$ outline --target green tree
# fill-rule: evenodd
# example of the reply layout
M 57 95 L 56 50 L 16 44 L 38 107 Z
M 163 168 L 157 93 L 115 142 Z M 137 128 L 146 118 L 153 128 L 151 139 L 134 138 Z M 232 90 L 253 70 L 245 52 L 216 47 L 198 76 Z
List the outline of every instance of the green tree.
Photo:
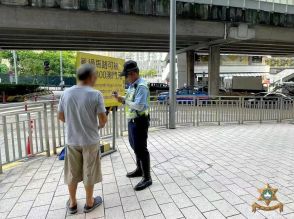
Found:
M 0 74 L 4 74 L 8 72 L 9 69 L 7 65 L 3 64 L 0 64 Z
M 59 51 L 35 51 L 25 50 L 23 51 L 17 51 L 17 66 L 19 74 L 24 76 L 27 75 L 45 75 L 44 66 L 44 61 L 50 61 L 50 70 L 48 74 L 51 76 L 60 75 L 60 55 Z M 76 52 L 69 51 L 65 51 L 62 53 L 63 59 L 63 72 L 64 76 L 71 76 L 75 74 L 75 70 Z M 13 56 L 11 51 L 0 51 L 0 58 L 8 59 L 12 67 L 14 64 Z
M 140 71 L 140 75 L 144 77 L 155 77 L 157 75 L 157 71 L 154 69 L 150 69 L 152 70 L 144 70 Z

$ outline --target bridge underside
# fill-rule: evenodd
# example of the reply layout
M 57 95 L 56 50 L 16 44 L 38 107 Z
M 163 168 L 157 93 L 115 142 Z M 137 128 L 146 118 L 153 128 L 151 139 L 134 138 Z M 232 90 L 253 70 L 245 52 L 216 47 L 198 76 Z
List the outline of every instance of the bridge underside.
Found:
M 155 51 L 168 52 L 169 48 L 169 20 L 167 17 L 145 16 L 127 15 L 110 13 L 77 11 L 71 11 L 56 9 L 33 8 L 27 7 L 11 7 L 0 5 L 0 49 L 26 49 L 67 50 L 87 50 L 91 51 L 96 50 L 119 51 Z M 179 18 L 177 22 L 177 50 L 186 48 L 190 46 L 197 45 L 194 49 L 196 52 L 207 53 L 210 45 L 219 45 L 221 53 L 228 54 L 248 54 L 265 55 L 290 56 L 294 55 L 294 28 L 289 28 L 255 25 L 250 26 L 255 32 L 255 37 L 250 40 L 236 40 L 230 39 L 224 40 L 230 28 L 238 25 L 238 23 L 227 23 L 221 22 L 186 19 Z

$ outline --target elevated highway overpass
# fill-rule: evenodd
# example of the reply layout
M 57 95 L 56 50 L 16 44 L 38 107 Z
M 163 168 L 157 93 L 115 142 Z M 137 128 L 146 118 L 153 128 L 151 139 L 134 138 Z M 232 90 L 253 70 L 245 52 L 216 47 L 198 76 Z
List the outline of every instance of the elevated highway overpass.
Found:
M 0 5 L 0 49 L 42 49 L 65 50 L 102 50 L 125 51 L 168 51 L 169 45 L 169 21 L 168 17 L 162 16 L 153 16 L 129 14 L 100 12 L 93 12 L 77 10 L 66 10 L 51 8 L 21 7 L 16 7 Z M 181 52 L 189 50 L 193 50 L 197 52 L 207 52 L 210 46 L 220 45 L 221 53 L 238 53 L 268 55 L 292 55 L 294 50 L 294 28 L 276 26 L 272 23 L 274 12 L 262 11 L 265 13 L 270 13 L 269 24 L 264 24 L 254 21 L 248 22 L 242 20 L 238 20 L 238 9 L 243 10 L 245 20 L 246 10 L 254 10 L 234 7 L 224 7 L 230 13 L 225 21 L 221 19 L 222 6 L 217 5 L 209 6 L 202 4 L 197 4 L 202 10 L 206 8 L 211 15 L 204 17 L 196 17 L 192 18 L 183 14 L 178 14 L 177 27 L 177 49 Z M 235 30 L 239 24 L 246 22 L 248 29 Z M 289 14 L 285 14 L 275 13 L 280 16 L 294 16 L 288 6 Z M 220 9 L 218 19 L 212 15 L 216 9 Z M 228 2 L 237 6 L 237 2 L 247 2 L 237 0 Z M 218 1 L 214 0 L 213 3 L 219 3 L 227 1 Z M 248 30 L 252 30 L 252 34 L 248 36 Z M 234 9 L 233 13 L 229 10 Z
M 152 13 L 121 12 L 121 13 L 74 10 L 65 10 L 58 8 L 19 7 L 0 5 L 0 49 L 36 49 L 59 50 L 97 50 L 126 51 L 158 51 L 167 52 L 169 48 L 169 18 L 164 15 L 160 16 Z M 207 1 L 193 0 L 193 3 L 185 2 L 178 2 L 177 37 L 177 47 L 178 53 L 187 53 L 187 59 L 186 71 L 187 77 L 187 84 L 193 84 L 192 77 L 194 73 L 194 52 L 210 53 L 209 67 L 211 94 L 214 95 L 218 93 L 219 59 L 220 54 L 248 54 L 282 56 L 294 56 L 294 14 L 293 5 L 278 4 L 274 3 L 269 8 L 269 3 L 263 1 L 259 4 L 259 8 L 249 7 L 250 0 L 222 1 L 218 0 Z M 246 3 L 242 6 L 236 3 Z M 256 1 L 251 0 L 252 5 Z

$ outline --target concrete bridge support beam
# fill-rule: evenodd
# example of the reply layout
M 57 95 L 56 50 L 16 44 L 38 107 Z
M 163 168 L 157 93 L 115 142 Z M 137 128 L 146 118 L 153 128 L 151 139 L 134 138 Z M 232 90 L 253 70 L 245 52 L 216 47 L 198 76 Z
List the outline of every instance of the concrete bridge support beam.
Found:
M 209 54 L 208 73 L 208 92 L 210 96 L 216 96 L 219 94 L 220 78 L 220 47 L 218 46 L 213 46 L 209 48 Z
M 194 69 L 194 51 L 191 50 L 184 53 L 182 53 L 178 55 L 178 63 L 177 61 L 178 67 L 178 88 L 182 87 L 185 85 L 190 86 L 194 86 L 195 82 Z

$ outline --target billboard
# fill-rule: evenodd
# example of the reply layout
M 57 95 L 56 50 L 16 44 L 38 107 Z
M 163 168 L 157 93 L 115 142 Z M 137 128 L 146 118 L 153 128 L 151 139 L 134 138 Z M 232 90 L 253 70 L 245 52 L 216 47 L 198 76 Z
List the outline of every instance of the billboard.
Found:
M 122 59 L 115 58 L 104 56 L 87 53 L 77 52 L 77 59 L 76 63 L 77 69 L 81 65 L 87 63 L 91 64 L 96 66 L 97 74 L 97 79 L 95 89 L 101 91 L 104 97 L 106 107 L 118 106 L 122 105 L 114 99 L 112 95 L 112 91 L 117 91 L 122 97 L 125 93 L 125 82 L 124 77 L 119 77 L 120 72 L 123 70 L 123 66 L 125 61 Z

